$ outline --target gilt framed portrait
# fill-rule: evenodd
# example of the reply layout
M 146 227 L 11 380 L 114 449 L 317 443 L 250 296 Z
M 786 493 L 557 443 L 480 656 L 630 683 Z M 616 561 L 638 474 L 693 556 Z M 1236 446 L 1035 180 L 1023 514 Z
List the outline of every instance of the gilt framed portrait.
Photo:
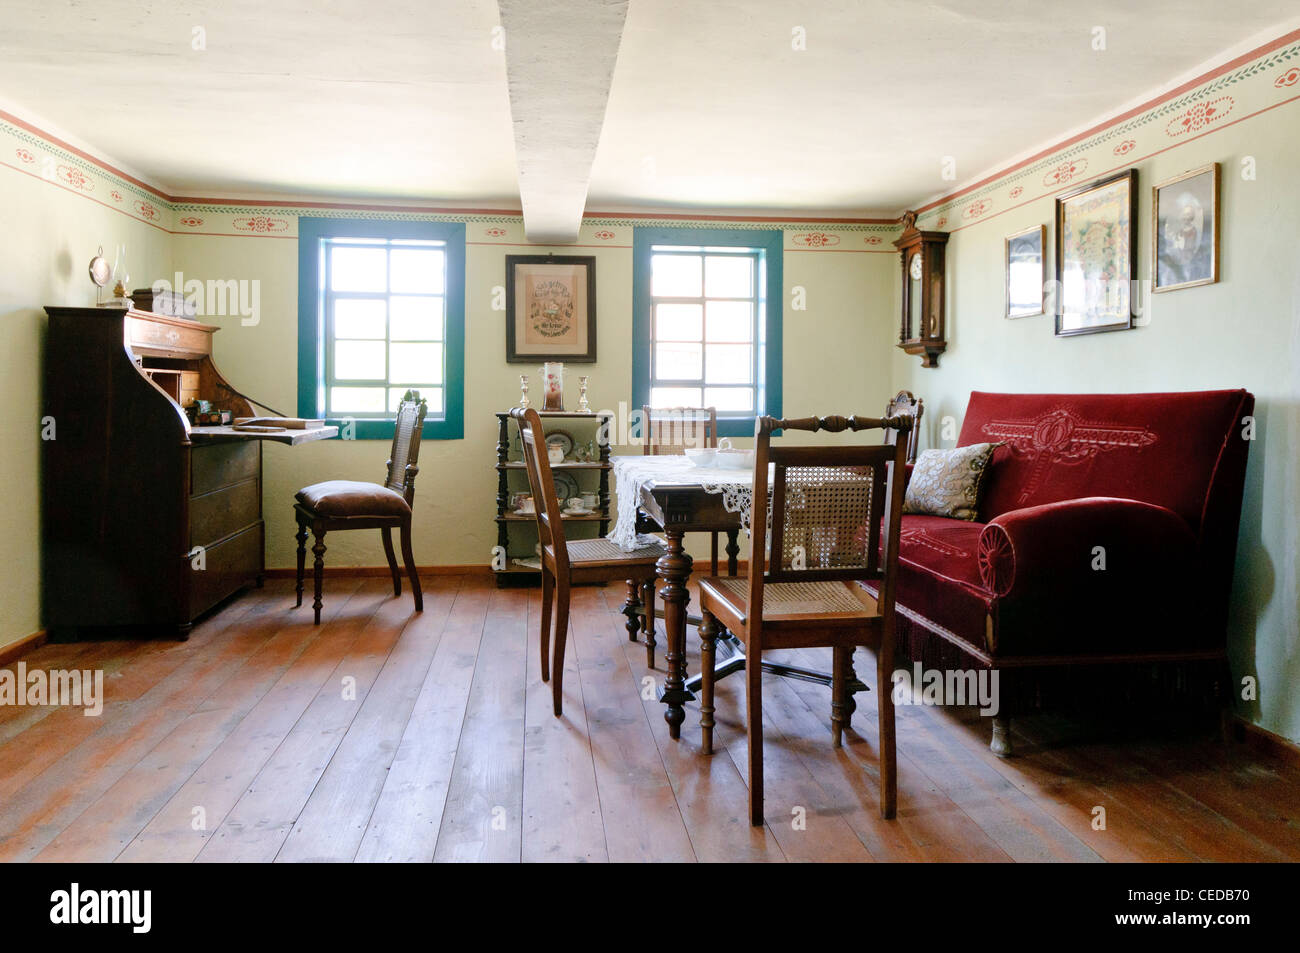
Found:
M 1152 229 L 1153 292 L 1164 292 L 1217 282 L 1219 277 L 1219 196 L 1220 168 L 1217 162 L 1159 183 L 1153 188 Z
M 508 255 L 506 259 L 506 360 L 511 363 L 558 361 L 586 363 L 596 362 L 596 285 L 594 256 Z
M 1044 312 L 1044 297 L 1046 278 L 1044 253 L 1046 234 L 1046 226 L 1038 225 L 1009 236 L 1005 240 L 1005 295 L 1006 303 L 1004 318 L 1018 318 L 1039 315 Z
M 1137 219 L 1137 172 L 1133 168 L 1059 194 L 1056 199 L 1055 285 L 1056 334 L 1063 336 L 1133 328 L 1132 282 L 1136 273 L 1135 223 Z

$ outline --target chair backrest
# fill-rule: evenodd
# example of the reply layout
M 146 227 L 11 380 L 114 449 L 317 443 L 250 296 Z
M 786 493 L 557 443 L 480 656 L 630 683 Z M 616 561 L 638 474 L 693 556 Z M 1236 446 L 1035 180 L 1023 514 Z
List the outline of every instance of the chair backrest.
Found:
M 884 419 L 836 416 L 795 419 L 757 418 L 753 512 L 750 516 L 751 542 L 748 618 L 761 621 L 765 583 L 858 580 L 877 584 L 881 615 L 893 613 L 898 563 L 907 439 L 914 420 L 909 414 Z M 896 431 L 896 440 L 869 445 L 771 447 L 774 430 L 828 431 L 834 433 L 879 429 Z M 761 510 L 770 498 L 770 535 Z
M 920 428 L 924 407 L 923 400 L 915 397 L 910 391 L 901 390 L 888 401 L 885 411 L 885 417 L 889 418 L 902 415 L 910 415 L 913 419 L 913 425 L 907 436 L 907 463 L 915 463 L 919 446 Z M 897 438 L 899 431 L 887 429 L 885 435 L 887 442 Z
M 419 396 L 418 391 L 408 390 L 398 407 L 393 440 L 387 467 L 385 486 L 403 495 L 408 505 L 413 503 L 415 479 L 419 471 L 418 460 L 424 420 L 427 413 L 427 402 Z
M 545 434 L 540 416 L 534 408 L 515 408 L 510 411 L 519 428 L 525 465 L 534 502 L 539 541 L 542 547 L 552 546 L 556 563 L 556 576 L 560 577 L 567 573 L 569 562 L 559 500 L 555 489 L 552 470 L 546 450 Z
M 686 448 L 716 448 L 718 442 L 716 409 L 712 407 L 700 408 L 685 407 L 655 408 L 645 405 L 643 409 L 643 455 L 680 454 Z

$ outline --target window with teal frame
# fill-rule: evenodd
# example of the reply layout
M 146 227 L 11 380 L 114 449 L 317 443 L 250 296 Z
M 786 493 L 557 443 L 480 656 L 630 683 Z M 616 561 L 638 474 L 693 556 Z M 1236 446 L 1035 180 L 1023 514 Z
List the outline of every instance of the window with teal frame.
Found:
M 633 322 L 633 407 L 716 407 L 720 436 L 753 436 L 755 415 L 782 416 L 782 234 L 781 230 L 707 229 L 672 227 L 639 227 L 634 229 Z
M 356 439 L 392 439 L 396 407 L 406 389 L 416 389 L 429 402 L 423 436 L 432 439 L 463 439 L 465 226 L 461 223 L 365 220 L 304 217 L 299 219 L 299 415 L 349 427 Z

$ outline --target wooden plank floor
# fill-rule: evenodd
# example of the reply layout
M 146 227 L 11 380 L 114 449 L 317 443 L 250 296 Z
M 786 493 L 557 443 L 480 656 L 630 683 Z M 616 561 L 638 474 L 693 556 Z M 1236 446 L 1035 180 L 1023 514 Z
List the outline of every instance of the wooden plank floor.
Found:
M 1018 757 L 1000 761 L 987 750 L 987 724 L 969 709 L 898 708 L 899 812 L 893 823 L 878 818 L 874 691 L 862 695 L 843 749 L 829 744 L 829 693 L 823 686 L 768 677 L 764 684 L 768 792 L 764 828 L 747 824 L 742 678 L 719 683 L 714 757 L 699 753 L 698 708 L 690 706 L 681 741 L 671 742 L 650 680 L 662 679 L 662 630 L 657 672 L 646 669 L 644 645 L 626 640 L 619 587 L 577 589 L 565 673 L 565 715 L 556 720 L 537 666 L 539 595 L 535 590 L 499 590 L 484 576 L 439 576 L 425 580 L 425 612 L 413 614 L 409 593 L 395 600 L 383 579 L 330 579 L 323 625 L 311 626 L 309 609 L 293 610 L 290 583 L 277 580 L 240 598 L 199 625 L 188 643 L 146 641 L 47 645 L 23 659 L 29 669 L 103 669 L 107 698 L 100 718 L 67 707 L 0 707 L 0 860 L 159 861 L 1091 861 L 1300 860 L 1300 771 L 1239 746 L 1196 736 L 1115 741 L 1058 715 L 1040 714 L 1017 722 Z M 829 651 L 788 653 L 796 663 L 828 669 Z M 874 662 L 861 652 L 858 671 L 873 674 Z M 688 657 L 699 663 L 693 629 Z

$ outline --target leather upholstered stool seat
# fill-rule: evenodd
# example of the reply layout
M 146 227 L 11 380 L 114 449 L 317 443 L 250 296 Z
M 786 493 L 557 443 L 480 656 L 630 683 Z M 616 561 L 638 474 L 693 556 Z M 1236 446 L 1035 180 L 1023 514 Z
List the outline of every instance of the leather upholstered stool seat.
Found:
M 354 481 L 335 480 L 313 484 L 297 492 L 294 497 L 301 503 L 321 515 L 339 517 L 386 516 L 402 516 L 411 514 L 411 508 L 402 495 L 393 490 L 379 484 Z

